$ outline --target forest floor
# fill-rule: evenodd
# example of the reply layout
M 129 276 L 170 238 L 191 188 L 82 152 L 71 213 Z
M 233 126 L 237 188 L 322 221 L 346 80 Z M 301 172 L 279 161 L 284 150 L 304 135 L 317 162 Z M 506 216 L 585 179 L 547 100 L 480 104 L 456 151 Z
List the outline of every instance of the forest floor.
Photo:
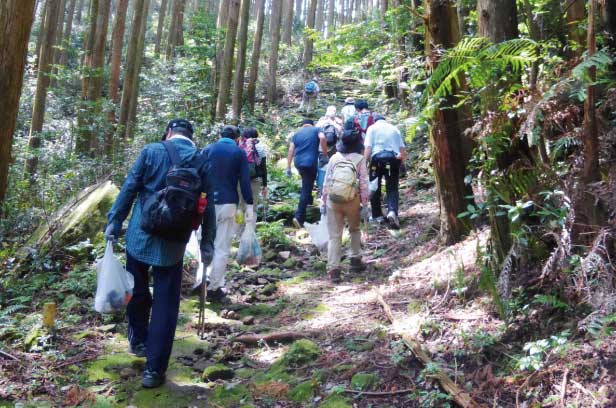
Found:
M 610 332 L 591 337 L 576 333 L 576 322 L 566 318 L 566 309 L 538 304 L 528 307 L 506 322 L 500 319 L 491 297 L 480 286 L 481 266 L 475 262 L 488 237 L 488 229 L 478 229 L 462 242 L 449 247 L 438 244 L 439 212 L 434 187 L 420 174 L 411 172 L 401 183 L 400 231 L 377 224 L 364 225 L 364 255 L 369 267 L 363 274 L 345 274 L 342 283 L 334 285 L 327 280 L 325 259 L 311 244 L 306 230 L 262 226 L 269 237 L 263 248 L 263 261 L 256 271 L 230 262 L 227 286 L 230 290 L 228 305 L 209 303 L 206 310 L 207 334 L 203 339 L 197 335 L 198 298 L 183 294 L 178 328 L 165 386 L 151 390 L 141 389 L 141 370 L 146 360 L 129 355 L 124 315 L 101 317 L 90 311 L 91 292 L 80 287 L 78 279 L 93 270 L 63 272 L 61 313 L 70 312 L 70 316 L 62 318 L 55 333 L 32 332 L 29 351 L 8 349 L 0 358 L 0 406 L 12 406 L 19 400 L 26 406 L 238 407 L 436 407 L 455 406 L 451 396 L 438 385 L 437 376 L 445 374 L 481 406 L 506 407 L 556 406 L 569 407 L 616 406 L 613 384 L 616 364 L 615 335 Z M 402 337 L 418 342 L 432 361 L 427 364 L 409 350 Z M 324 96 L 338 102 L 350 93 Z M 19 324 L 36 318 L 26 314 Z M 415 146 L 417 151 L 425 150 L 425 146 Z

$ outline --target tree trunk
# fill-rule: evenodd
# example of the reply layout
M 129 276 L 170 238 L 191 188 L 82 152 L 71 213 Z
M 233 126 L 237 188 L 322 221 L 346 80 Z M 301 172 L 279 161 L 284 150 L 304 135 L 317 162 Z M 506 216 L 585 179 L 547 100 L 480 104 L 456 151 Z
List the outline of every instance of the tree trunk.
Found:
M 257 16 L 251 59 L 251 66 L 249 76 L 249 80 L 247 88 L 247 100 L 250 112 L 254 113 L 256 86 L 258 75 L 260 59 L 262 38 L 263 33 L 264 23 L 265 0 L 256 0 Z
M 517 18 L 517 9 L 515 0 L 477 0 L 478 20 L 478 32 L 479 36 L 489 38 L 492 42 L 497 43 L 510 39 L 518 37 Z
M 237 32 L 237 28 L 240 5 L 240 0 L 230 0 L 226 34 L 223 58 L 221 67 L 216 110 L 216 119 L 223 121 L 227 112 L 227 106 L 229 99 L 233 69 L 233 60 L 235 49 L 235 44 Z
M 295 12 L 294 14 L 296 19 L 301 22 L 303 6 L 304 0 L 295 0 Z
M 599 147 L 597 123 L 595 106 L 596 100 L 596 94 L 595 85 L 589 85 L 587 88 L 587 97 L 585 102 L 584 115 L 584 131 L 585 135 L 584 148 L 584 157 L 583 178 L 586 183 L 597 181 L 600 179 L 599 164 Z M 587 37 L 588 51 L 588 59 L 596 54 L 595 19 L 597 4 L 596 0 L 590 0 L 589 5 Z M 589 76 L 592 82 L 596 82 L 596 66 L 589 67 Z
M 324 18 L 324 1 L 326 0 L 317 0 L 317 3 L 316 18 L 314 26 L 315 30 L 319 33 L 319 36 L 321 36 L 323 31 L 323 26 L 324 26 L 323 22 Z
M 137 57 L 139 52 L 138 47 L 146 0 L 135 0 L 133 8 L 133 17 L 130 37 L 127 50 L 120 111 L 119 118 L 119 135 L 126 140 L 133 136 L 128 133 L 129 112 L 132 98 L 134 97 L 136 72 L 138 76 Z
M 312 62 L 314 41 L 313 41 L 311 36 L 307 35 L 305 38 L 305 42 L 304 53 L 303 57 L 304 71 L 307 72 L 310 64 Z M 310 7 L 308 11 L 307 20 L 307 29 L 314 29 L 315 21 L 315 16 L 317 4 L 317 0 L 310 0 Z
M 85 1 L 83 0 L 79 0 L 79 2 L 77 6 L 75 20 L 76 18 L 77 23 L 80 24 L 82 23 L 82 15 Z
M 155 54 L 157 58 L 160 56 L 161 45 L 161 41 L 163 32 L 164 25 L 166 13 L 168 0 L 162 0 L 159 12 L 157 30 L 155 41 Z
M 277 88 L 276 84 L 277 78 L 276 78 L 278 62 L 278 52 L 280 37 L 281 14 L 282 0 L 271 0 L 272 8 L 270 18 L 270 51 L 268 69 L 267 101 L 268 105 L 274 105 L 277 99 Z
M 139 82 L 140 71 L 143 64 L 145 41 L 146 34 L 150 0 L 146 0 L 144 4 L 144 9 L 142 14 L 142 18 L 138 42 L 137 46 L 136 69 L 133 80 L 134 86 L 133 94 L 129 106 L 129 117 L 127 129 L 128 138 L 132 139 L 134 132 L 134 127 L 137 121 L 137 107 L 140 88 L 140 80 Z
M 47 15 L 45 19 L 45 23 L 37 76 L 37 82 L 33 105 L 32 119 L 29 137 L 29 142 L 30 156 L 27 160 L 26 165 L 26 170 L 28 174 L 32 176 L 36 173 L 38 162 L 38 154 L 37 149 L 40 148 L 41 142 L 39 134 L 43 128 L 47 91 L 50 81 L 51 63 L 53 59 L 53 46 L 55 41 L 57 26 L 57 20 L 59 16 L 59 8 L 60 4 L 59 0 L 47 0 Z
M 325 38 L 329 38 L 333 36 L 334 34 L 334 29 L 335 7 L 335 0 L 329 0 L 328 7 L 329 8 L 328 13 L 327 28 Z
M 63 49 L 61 55 L 60 61 L 60 65 L 65 66 L 68 62 L 68 49 L 71 45 L 71 41 L 72 29 L 75 11 L 76 5 L 76 0 L 71 0 L 69 4 L 66 25 L 64 30 L 63 39 Z
M 42 9 L 40 16 L 38 33 L 35 52 L 35 69 L 36 67 L 38 70 L 40 53 L 45 31 L 45 23 L 47 18 L 49 1 L 44 0 L 44 6 Z
M 213 101 L 217 101 L 219 90 L 218 85 L 220 81 L 220 75 L 224 53 L 224 46 L 229 10 L 229 6 L 230 0 L 220 0 L 217 21 L 216 52 L 216 56 L 214 64 L 212 68 L 211 76 L 213 85 L 212 98 Z M 214 119 L 216 116 L 216 112 L 217 104 L 213 102 L 211 110 L 211 115 Z
M 569 6 L 567 10 L 567 22 L 569 34 L 569 41 L 573 43 L 573 48 L 572 55 L 578 57 L 582 55 L 585 44 L 585 28 L 582 26 L 585 21 L 585 0 L 574 0 Z
M 606 33 L 606 43 L 614 52 L 616 49 L 616 2 L 608 0 L 604 2 L 602 10 L 602 21 L 605 33 Z
M 283 0 L 284 4 L 283 10 L 284 12 L 283 21 L 283 25 L 282 42 L 287 45 L 291 47 L 292 41 L 293 17 L 293 10 L 294 4 L 293 0 Z
M 178 19 L 176 27 L 177 32 L 176 35 L 176 47 L 180 47 L 184 46 L 185 42 L 184 41 L 183 28 L 185 8 L 186 4 L 186 0 L 180 0 L 180 9 L 178 15 Z
M 457 101 L 453 95 L 440 103 L 441 108 L 437 110 L 430 127 L 430 139 L 432 147 L 432 159 L 440 205 L 440 213 L 441 225 L 440 232 L 442 240 L 447 244 L 452 244 L 461 240 L 469 230 L 469 225 L 457 216 L 465 210 L 469 200 L 466 196 L 472 196 L 472 190 L 464 182 L 468 157 L 466 151 L 468 142 L 463 134 L 462 116 L 460 110 L 452 108 Z M 449 0 L 426 0 L 425 5 L 426 19 L 427 25 L 425 42 L 428 54 L 428 66 L 436 67 L 438 63 L 440 48 L 452 48 L 460 40 L 457 16 L 454 4 Z M 454 88 L 452 95 L 457 94 Z
M 166 57 L 167 60 L 171 60 L 175 55 L 175 48 L 179 42 L 181 30 L 181 15 L 183 12 L 184 0 L 174 0 L 173 4 L 172 15 L 170 24 L 167 42 Z
M 460 38 L 464 37 L 466 34 L 466 18 L 469 13 L 469 9 L 467 6 L 468 3 L 467 0 L 457 0 L 457 10 L 458 24 L 460 32 Z
M 118 0 L 117 10 L 114 22 L 114 26 L 112 35 L 111 58 L 111 68 L 108 94 L 110 99 L 113 103 L 113 107 L 111 107 L 108 114 L 108 118 L 111 128 L 106 134 L 105 141 L 105 152 L 107 156 L 111 155 L 113 150 L 113 136 L 115 133 L 117 120 L 115 110 L 120 101 L 120 96 L 119 92 L 120 84 L 120 77 L 123 41 L 125 30 L 128 5 L 128 0 Z
M 8 0 L 0 3 L 0 92 L 1 96 L 0 101 L 0 215 L 8 183 L 8 176 L 13 140 L 19 106 L 19 102 L 23 80 L 23 75 L 26 61 L 29 36 L 34 17 L 35 0 Z
M 246 55 L 248 31 L 248 27 L 250 12 L 250 6 L 251 0 L 242 0 L 239 29 L 236 65 L 232 103 L 232 109 L 234 121 L 236 124 L 238 122 L 241 115 L 246 62 Z

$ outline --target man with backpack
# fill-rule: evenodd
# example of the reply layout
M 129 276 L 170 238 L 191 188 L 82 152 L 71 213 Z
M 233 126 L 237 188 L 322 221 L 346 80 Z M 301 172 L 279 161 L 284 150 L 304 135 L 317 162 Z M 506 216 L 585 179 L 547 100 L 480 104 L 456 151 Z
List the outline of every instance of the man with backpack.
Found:
M 366 218 L 368 209 L 368 175 L 363 156 L 359 153 L 362 147 L 358 132 L 354 129 L 347 129 L 344 133 L 337 145 L 337 153 L 333 155 L 328 164 L 325 179 L 321 212 L 327 215 L 327 223 L 329 236 L 328 251 L 328 274 L 331 281 L 337 284 L 341 279 L 341 268 L 340 263 L 341 257 L 342 237 L 345 220 L 349 227 L 351 252 L 350 265 L 351 272 L 362 272 L 365 268 L 361 253 L 361 235 L 360 224 L 362 218 Z
M 314 126 L 314 122 L 310 119 L 306 119 L 301 122 L 300 127 L 296 133 L 292 136 L 290 143 L 287 160 L 287 168 L 286 173 L 289 178 L 291 175 L 291 163 L 294 162 L 296 168 L 302 179 L 302 186 L 298 206 L 293 221 L 294 225 L 298 228 L 302 228 L 306 217 L 306 212 L 307 206 L 313 203 L 312 192 L 317 175 L 319 152 L 319 147 L 323 152 L 327 152 L 327 145 L 325 136 L 321 130 Z
M 319 93 L 320 89 L 316 80 L 317 79 L 313 79 L 306 83 L 303 90 L 302 95 L 302 100 L 300 104 L 299 109 L 301 112 L 304 108 L 304 105 L 306 105 L 306 109 L 305 114 L 310 115 L 312 111 L 315 107 L 317 101 L 319 97 Z
M 240 134 L 238 127 L 228 125 L 223 127 L 218 141 L 208 146 L 204 150 L 207 154 L 211 164 L 213 195 L 212 200 L 215 204 L 216 216 L 216 235 L 214 243 L 215 249 L 213 259 L 207 270 L 208 285 L 207 298 L 213 301 L 222 301 L 226 295 L 224 290 L 226 269 L 230 252 L 231 242 L 236 231 L 235 217 L 239 201 L 238 184 L 239 183 L 241 194 L 246 205 L 245 216 L 245 223 L 254 223 L 253 197 L 252 193 L 248 159 L 244 151 L 238 147 L 238 141 Z
M 355 105 L 356 113 L 354 117 L 354 124 L 360 135 L 362 142 L 362 144 L 365 139 L 368 128 L 374 124 L 376 114 L 369 109 L 369 106 L 366 100 L 356 100 Z
M 355 105 L 355 99 L 352 97 L 347 97 L 345 100 L 344 106 L 342 107 L 341 112 L 342 118 L 344 123 L 355 116 L 356 112 Z
M 193 127 L 186 119 L 175 119 L 168 124 L 162 143 L 152 143 L 145 146 L 128 174 L 121 190 L 108 215 L 108 222 L 105 232 L 105 239 L 113 241 L 120 236 L 123 222 L 133 208 L 126 235 L 126 270 L 134 276 L 133 296 L 127 306 L 129 347 L 132 354 L 147 358 L 142 381 L 143 388 L 154 388 L 163 384 L 172 348 L 178 317 L 184 252 L 190 235 L 198 226 L 202 226 L 201 254 L 205 263 L 212 259 L 215 230 L 215 217 L 213 205 L 206 205 L 206 198 L 211 196 L 209 159 L 197 150 L 193 141 Z M 149 292 L 149 272 L 151 268 L 153 277 L 154 298 Z
M 266 150 L 262 143 L 258 140 L 259 135 L 257 129 L 250 127 L 243 129 L 239 144 L 240 149 L 242 149 L 246 155 L 248 160 L 249 171 L 251 182 L 251 188 L 253 199 L 253 206 L 257 205 L 260 193 L 265 202 L 267 199 L 267 177 Z M 245 211 L 246 203 L 240 196 L 240 208 Z M 256 224 L 256 216 L 254 220 Z
M 385 180 L 387 202 L 387 220 L 390 226 L 395 229 L 399 229 L 398 209 L 400 168 L 406 157 L 405 145 L 400 132 L 397 127 L 388 123 L 382 115 L 376 115 L 375 122 L 368 130 L 366 135 L 364 157 L 370 164 L 370 180 L 372 219 L 378 221 L 383 220 L 383 215 L 381 207 L 381 181 L 384 176 Z

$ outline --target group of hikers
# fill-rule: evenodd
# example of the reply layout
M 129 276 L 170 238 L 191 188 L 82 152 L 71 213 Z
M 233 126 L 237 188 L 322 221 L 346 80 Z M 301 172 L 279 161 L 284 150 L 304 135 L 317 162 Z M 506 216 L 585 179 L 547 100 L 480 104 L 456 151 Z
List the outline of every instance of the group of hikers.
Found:
M 134 278 L 133 294 L 127 306 L 129 347 L 132 354 L 147 358 L 141 384 L 147 388 L 159 387 L 164 383 L 178 318 L 184 253 L 191 234 L 201 226 L 200 252 L 202 263 L 207 266 L 207 299 L 221 302 L 225 297 L 225 277 L 232 241 L 237 230 L 236 215 L 242 211 L 245 224 L 255 226 L 257 219 L 254 208 L 260 197 L 267 200 L 267 153 L 255 128 L 222 127 L 217 141 L 199 150 L 193 140 L 193 126 L 186 119 L 176 119 L 169 122 L 160 142 L 146 145 L 133 165 L 109 213 L 105 235 L 106 241 L 115 241 L 121 235 L 123 221 L 132 213 L 126 233 L 126 269 Z M 351 235 L 351 272 L 357 272 L 367 268 L 362 260 L 360 222 L 368 217 L 369 200 L 374 222 L 383 222 L 380 188 L 382 178 L 386 179 L 387 203 L 387 221 L 392 228 L 398 228 L 398 193 L 399 169 L 405 157 L 404 143 L 399 131 L 381 115 L 371 112 L 366 101 L 347 98 L 341 111 L 342 117 L 337 116 L 335 106 L 329 106 L 324 117 L 316 124 L 310 119 L 304 119 L 290 140 L 287 174 L 291 176 L 291 165 L 293 161 L 302 181 L 300 200 L 292 222 L 297 228 L 303 227 L 306 217 L 306 209 L 313 201 L 313 190 L 319 174 L 324 175 L 318 183 L 321 200 L 321 213 L 325 216 L 329 233 L 328 254 L 328 275 L 333 283 L 341 280 L 342 233 L 346 221 Z M 153 297 L 149 288 L 150 271 L 153 278 Z

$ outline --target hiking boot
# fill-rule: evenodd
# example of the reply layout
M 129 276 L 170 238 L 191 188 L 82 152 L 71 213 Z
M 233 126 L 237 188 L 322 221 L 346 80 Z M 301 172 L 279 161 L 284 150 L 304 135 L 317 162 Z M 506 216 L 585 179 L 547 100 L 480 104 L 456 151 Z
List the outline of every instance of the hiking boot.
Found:
M 218 288 L 214 290 L 207 290 L 207 299 L 208 301 L 221 303 L 226 300 L 226 295 L 225 291 L 221 288 Z
M 134 345 L 130 344 L 129 349 L 130 353 L 131 353 L 138 357 L 146 357 L 146 345 L 143 343 L 138 343 Z
M 298 229 L 300 229 L 304 227 L 303 222 L 301 222 L 296 218 L 294 216 L 293 221 L 293 225 Z
M 366 270 L 367 267 L 365 263 L 363 262 L 361 257 L 354 257 L 350 258 L 350 271 L 353 273 L 358 273 Z
M 387 219 L 389 224 L 392 229 L 399 229 L 400 227 L 398 216 L 392 211 L 389 211 L 387 215 Z
M 165 380 L 165 375 L 152 370 L 146 368 L 143 373 L 142 384 L 143 388 L 155 388 L 159 387 L 164 384 Z
M 328 273 L 329 278 L 332 283 L 340 283 L 341 281 L 341 269 L 338 267 L 334 268 L 332 268 Z

